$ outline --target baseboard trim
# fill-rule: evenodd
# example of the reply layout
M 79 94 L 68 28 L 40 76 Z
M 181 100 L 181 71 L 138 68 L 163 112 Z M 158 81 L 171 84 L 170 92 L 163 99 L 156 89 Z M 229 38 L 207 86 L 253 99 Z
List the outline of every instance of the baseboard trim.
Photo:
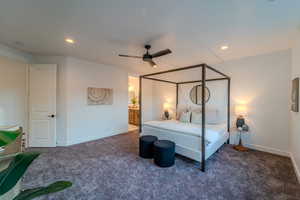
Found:
M 293 166 L 295 171 L 298 182 L 300 183 L 300 172 L 299 168 L 296 163 L 296 162 L 292 153 L 290 153 L 290 157 L 292 161 Z
M 281 156 L 290 157 L 290 153 L 288 152 L 273 148 L 259 145 L 253 144 L 245 144 L 245 146 L 251 149 L 259 150 L 260 151 L 267 152 L 273 154 L 279 155 Z
M 66 141 L 61 140 L 57 140 L 56 145 L 58 147 L 60 147 L 67 146 L 67 145 Z

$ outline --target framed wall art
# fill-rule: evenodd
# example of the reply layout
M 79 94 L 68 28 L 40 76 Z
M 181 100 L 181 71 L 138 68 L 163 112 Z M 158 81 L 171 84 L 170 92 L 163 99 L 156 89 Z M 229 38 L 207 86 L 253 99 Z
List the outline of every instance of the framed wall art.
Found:
M 291 110 L 294 112 L 299 112 L 299 78 L 295 78 L 292 82 L 292 90 L 291 105 Z
M 113 89 L 109 88 L 97 88 L 89 87 L 87 90 L 87 104 L 90 105 L 112 105 L 113 103 Z

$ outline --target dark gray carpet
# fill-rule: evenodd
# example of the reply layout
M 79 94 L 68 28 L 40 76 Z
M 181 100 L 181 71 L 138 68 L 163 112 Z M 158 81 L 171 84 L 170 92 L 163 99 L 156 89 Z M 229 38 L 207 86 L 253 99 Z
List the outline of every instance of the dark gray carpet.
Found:
M 26 174 L 23 182 L 25 188 L 36 186 L 42 186 L 61 179 L 69 180 L 74 183 L 73 187 L 64 191 L 40 198 L 41 199 L 70 200 L 112 200 L 119 199 L 138 200 L 155 199 L 162 200 L 166 199 L 179 200 L 207 199 L 211 200 L 226 199 L 250 200 L 271 199 L 300 199 L 300 187 L 297 181 L 289 158 L 274 155 L 257 151 L 250 151 L 245 153 L 237 152 L 229 145 L 223 146 L 220 151 L 212 156 L 207 163 L 207 173 L 202 173 L 199 169 L 199 164 L 177 155 L 175 166 L 168 168 L 160 168 L 154 165 L 152 161 L 138 157 L 138 138 L 136 133 L 130 133 L 68 147 L 54 148 L 39 148 L 29 149 L 44 152 L 32 165 Z

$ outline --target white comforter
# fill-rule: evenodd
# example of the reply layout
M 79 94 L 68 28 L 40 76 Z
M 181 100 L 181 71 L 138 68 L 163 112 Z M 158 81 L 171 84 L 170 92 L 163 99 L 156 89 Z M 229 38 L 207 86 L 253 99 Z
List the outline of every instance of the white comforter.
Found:
M 156 128 L 169 130 L 191 135 L 200 137 L 202 136 L 202 132 L 201 125 L 189 123 L 183 123 L 179 121 L 175 120 L 166 120 L 162 121 L 149 121 L 144 123 L 143 126 L 147 126 Z M 225 122 L 220 124 L 212 125 L 206 125 L 206 129 L 205 140 L 209 143 L 213 143 L 217 141 L 226 131 L 226 126 Z

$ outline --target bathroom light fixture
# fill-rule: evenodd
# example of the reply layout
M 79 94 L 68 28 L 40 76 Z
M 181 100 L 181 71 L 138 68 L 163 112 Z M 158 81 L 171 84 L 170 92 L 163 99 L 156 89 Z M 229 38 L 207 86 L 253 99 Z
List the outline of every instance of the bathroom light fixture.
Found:
M 222 50 L 227 50 L 229 47 L 227 45 L 221 46 L 220 50 L 221 49 Z
M 66 37 L 65 42 L 72 44 L 76 43 L 75 42 L 74 40 L 70 38 L 67 38 Z
M 134 87 L 133 86 L 129 86 L 128 91 L 130 92 L 134 91 Z

